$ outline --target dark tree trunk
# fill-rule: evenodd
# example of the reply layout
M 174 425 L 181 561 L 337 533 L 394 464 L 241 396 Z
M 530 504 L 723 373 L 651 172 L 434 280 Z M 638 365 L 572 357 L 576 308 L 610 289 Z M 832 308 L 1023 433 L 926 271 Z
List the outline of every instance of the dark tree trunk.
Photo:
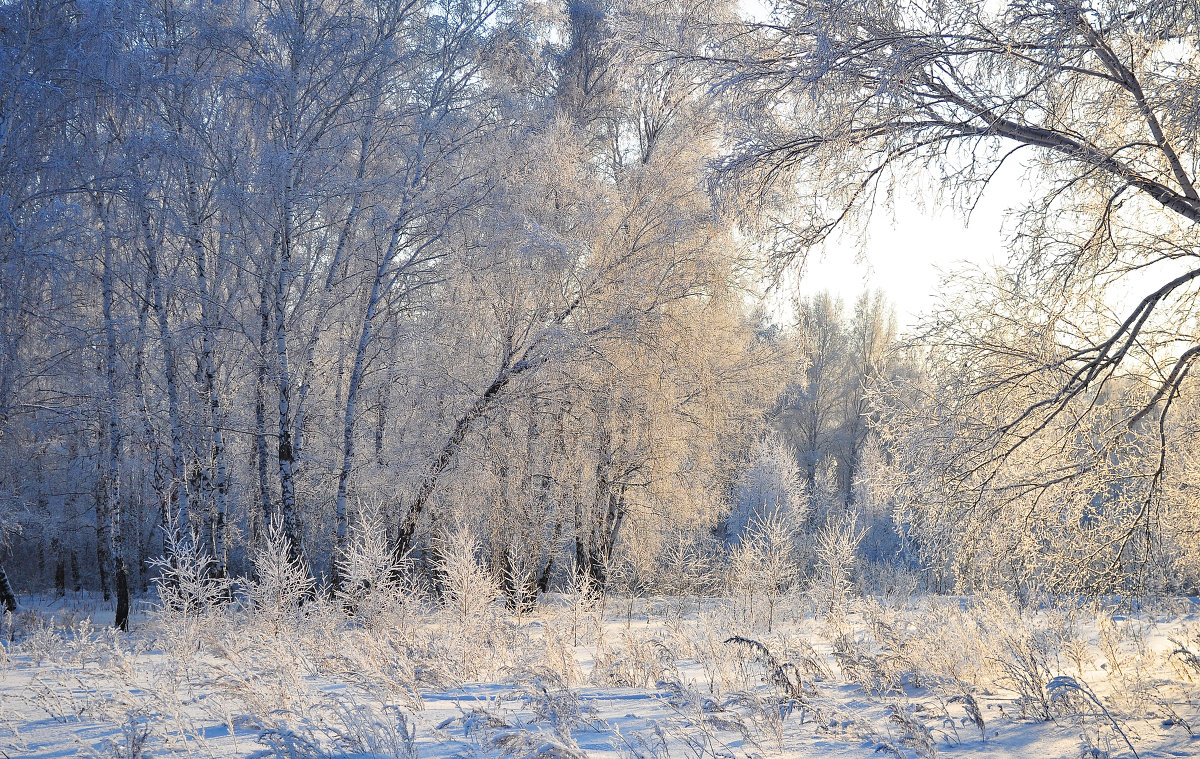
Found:
M 607 586 L 609 569 L 613 553 L 627 510 L 625 495 L 626 485 L 613 483 L 609 477 L 610 467 L 605 464 L 597 467 L 597 497 L 593 519 L 597 520 L 583 535 L 576 538 L 576 570 L 577 580 L 588 584 L 589 592 L 597 597 L 602 596 Z
M 543 594 L 549 592 L 549 586 L 552 575 L 554 564 L 554 558 L 552 553 L 537 580 L 537 590 Z
M 555 555 L 558 548 L 561 537 L 563 524 L 561 520 L 556 522 L 553 532 L 553 536 L 549 544 L 547 552 L 546 563 L 542 570 L 537 577 L 536 586 L 537 591 L 543 594 L 549 592 L 549 587 L 552 576 L 555 563 Z
M 387 381 L 378 388 L 377 413 L 375 435 L 375 457 L 376 465 L 382 467 L 384 463 L 384 444 L 388 417 L 390 388 L 393 380 L 393 371 L 389 369 Z
M 130 599 L 129 580 L 126 566 L 124 561 L 118 557 L 116 564 L 116 594 L 117 594 L 114 626 L 123 631 L 128 631 L 129 627 Z
M 422 513 L 436 489 L 440 477 L 450 465 L 475 421 L 489 411 L 508 385 L 521 375 L 536 369 L 545 361 L 545 357 L 530 357 L 528 347 L 519 361 L 513 361 L 514 357 L 511 353 L 506 355 L 494 380 L 457 421 L 453 430 L 432 464 L 413 501 L 398 526 L 394 551 L 398 566 L 414 545 L 414 540 Z
M 269 473 L 270 467 L 268 445 L 266 392 L 269 379 L 269 365 L 268 360 L 270 341 L 270 314 L 268 285 L 265 276 L 260 292 L 259 317 L 260 321 L 259 346 L 261 353 L 259 361 L 255 389 L 255 462 L 257 469 L 259 484 L 259 505 L 263 528 L 269 525 L 275 513 L 272 502 L 272 489 Z
M 0 565 L 0 605 L 5 610 L 9 612 L 16 612 L 18 605 L 15 593 L 4 568 Z
M 81 592 L 82 588 L 82 580 L 77 553 L 73 551 L 70 555 L 70 566 L 73 584 L 73 590 L 77 593 Z
M 459 419 L 442 449 L 438 453 L 407 512 L 400 522 L 394 552 L 398 564 L 414 546 L 414 541 L 421 516 L 438 483 L 440 477 L 450 465 L 476 419 L 486 412 L 506 385 L 519 373 L 511 368 L 500 372 L 495 380 Z
M 118 374 L 119 354 L 119 343 L 114 305 L 115 297 L 114 248 L 109 229 L 107 214 L 103 202 L 97 199 L 97 208 L 104 225 L 103 232 L 104 261 L 102 279 L 102 312 L 104 324 L 106 350 L 105 365 L 106 385 L 105 410 L 101 410 L 100 426 L 100 471 L 98 479 L 96 513 L 97 556 L 101 587 L 105 602 L 110 598 L 110 572 L 123 563 L 126 554 L 122 529 L 122 506 L 118 498 L 123 431 L 121 427 Z

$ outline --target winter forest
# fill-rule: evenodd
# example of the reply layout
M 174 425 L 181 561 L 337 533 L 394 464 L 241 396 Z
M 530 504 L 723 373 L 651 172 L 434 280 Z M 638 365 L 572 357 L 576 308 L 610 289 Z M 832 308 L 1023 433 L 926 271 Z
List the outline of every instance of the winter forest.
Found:
M 1200 386 L 1190 374 L 1200 350 L 1200 1 L 1172 0 L 0 0 L 0 758 L 51 757 L 714 759 L 901 756 L 1200 757 Z M 885 289 L 813 280 L 811 261 L 859 256 L 908 198 L 962 219 L 1000 193 L 1006 260 L 986 266 L 955 250 L 931 308 L 905 324 Z

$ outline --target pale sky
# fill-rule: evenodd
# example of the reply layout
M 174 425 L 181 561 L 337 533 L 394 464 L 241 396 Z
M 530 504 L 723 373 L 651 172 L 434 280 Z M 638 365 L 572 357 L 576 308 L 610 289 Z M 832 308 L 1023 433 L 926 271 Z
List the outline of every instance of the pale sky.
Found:
M 849 306 L 864 289 L 883 290 L 895 306 L 901 329 L 913 326 L 920 314 L 930 308 L 938 291 L 942 272 L 947 272 L 966 262 L 986 267 L 1007 260 L 1002 229 L 1007 208 L 1021 204 L 1021 185 L 1015 176 L 998 183 L 988 190 L 967 223 L 960 212 L 944 207 L 938 208 L 933 199 L 919 200 L 920 192 L 905 195 L 898 193 L 893 220 L 887 213 L 877 213 L 872 219 L 865 248 L 860 248 L 857 241 L 838 239 L 830 242 L 824 254 L 812 254 L 798 290 L 806 296 L 826 289 L 841 297 Z
M 879 213 L 872 220 L 865 248 L 856 240 L 831 240 L 824 254 L 811 253 L 798 289 L 803 296 L 826 290 L 840 296 L 849 307 L 864 289 L 882 289 L 893 303 L 901 330 L 914 326 L 920 314 L 931 306 L 944 270 L 948 272 L 963 262 L 984 266 L 1005 261 L 1007 257 L 1002 230 L 1006 211 L 1024 201 L 1029 191 L 1023 187 L 1021 161 L 1013 161 L 1002 168 L 972 214 L 969 224 L 956 210 L 939 206 L 934 199 L 918 200 L 924 193 L 918 189 L 906 196 L 898 192 L 894 214 Z M 770 17 L 770 3 L 763 0 L 739 0 L 739 9 L 745 18 L 764 21 Z M 922 183 L 913 180 L 914 189 Z
M 1009 210 L 1021 208 L 1034 192 L 1030 171 L 1016 162 L 1002 169 L 977 205 L 968 222 L 959 211 L 921 191 L 916 181 L 910 192 L 897 192 L 894 213 L 880 212 L 871 219 L 867 243 L 848 237 L 830 240 L 824 253 L 811 252 L 803 278 L 796 289 L 805 296 L 826 290 L 842 298 L 848 310 L 864 289 L 882 290 L 894 306 L 901 331 L 916 326 L 922 313 L 931 309 L 939 292 L 942 275 L 968 264 L 987 270 L 1006 265 L 1008 258 L 1006 224 Z M 1148 291 L 1188 270 L 1189 262 L 1168 259 L 1124 277 L 1120 283 L 1109 285 L 1103 294 L 1104 304 L 1114 324 L 1124 319 Z

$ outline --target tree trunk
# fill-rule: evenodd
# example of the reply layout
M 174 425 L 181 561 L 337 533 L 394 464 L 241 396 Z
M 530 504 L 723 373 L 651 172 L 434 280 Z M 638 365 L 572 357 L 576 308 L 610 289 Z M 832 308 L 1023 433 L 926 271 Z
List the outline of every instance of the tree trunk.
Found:
M 114 620 L 114 626 L 123 631 L 129 631 L 129 618 L 131 601 L 128 574 L 125 562 L 118 556 L 116 563 L 116 606 Z
M 377 409 L 374 448 L 376 466 L 384 466 L 384 447 L 389 408 L 389 401 L 392 384 L 394 380 L 394 362 L 390 362 L 386 381 L 379 385 L 377 393 Z
M 289 169 L 287 185 L 284 189 L 281 213 L 280 253 L 273 300 L 276 366 L 278 393 L 278 430 L 277 453 L 280 488 L 280 512 L 284 534 L 288 542 L 289 558 L 303 561 L 302 528 L 296 500 L 294 473 L 292 382 L 288 357 L 288 334 L 286 304 L 291 282 L 293 220 L 291 207 L 292 175 Z
M 259 316 L 260 321 L 259 344 L 260 351 L 255 388 L 255 456 L 258 476 L 261 519 L 264 525 L 269 525 L 274 516 L 269 460 L 267 422 L 267 404 L 266 397 L 270 371 L 267 359 L 270 346 L 270 290 L 267 278 L 264 274 L 260 291 Z
M 107 578 L 114 563 L 123 567 L 124 543 L 121 531 L 121 512 L 119 496 L 119 483 L 122 436 L 119 412 L 117 379 L 118 347 L 113 307 L 114 303 L 113 249 L 107 229 L 107 218 L 101 205 L 103 232 L 104 262 L 102 277 L 102 311 L 106 342 L 106 400 L 108 414 L 104 416 L 103 467 L 100 498 L 97 505 L 97 548 L 103 596 L 108 601 L 109 591 Z
M 199 361 L 201 396 L 206 403 L 211 440 L 212 465 L 215 469 L 212 485 L 213 498 L 212 547 L 215 575 L 222 578 L 226 575 L 227 554 L 225 536 L 228 507 L 229 478 L 225 455 L 219 394 L 216 384 L 216 362 L 214 354 L 215 306 L 208 276 L 207 253 L 204 243 L 198 193 L 192 171 L 185 166 L 187 214 L 190 231 L 189 244 L 196 270 L 201 309 L 201 350 Z
M 400 522 L 394 552 L 397 559 L 402 559 L 412 547 L 419 520 L 429 499 L 433 495 L 440 477 L 450 465 L 475 421 L 487 411 L 511 380 L 519 375 L 536 367 L 539 363 L 523 360 L 510 365 L 511 356 L 502 363 L 501 370 L 491 384 L 457 421 L 453 430 L 432 464 L 409 509 Z
M 153 308 L 156 314 L 160 340 L 163 347 L 168 400 L 168 415 L 171 431 L 172 453 L 172 482 L 175 498 L 175 514 L 167 514 L 166 529 L 176 534 L 179 539 L 190 539 L 189 495 L 187 487 L 187 476 L 184 458 L 183 437 L 174 340 L 169 328 L 166 298 L 163 285 L 157 243 L 153 238 L 148 210 L 143 207 L 142 212 L 143 235 L 145 244 L 148 268 L 148 278 L 151 284 Z
M 56 597 L 63 598 L 66 593 L 66 561 L 63 555 L 59 554 L 56 561 L 54 579 Z
M 17 598 L 7 575 L 2 565 L 0 565 L 0 605 L 9 612 L 16 612 L 18 608 Z
M 79 566 L 78 554 L 74 551 L 70 552 L 70 566 L 73 592 L 78 593 L 82 592 L 82 577 Z
M 579 536 L 576 543 L 577 571 L 578 580 L 588 582 L 592 593 L 598 596 L 603 595 L 607 585 L 612 556 L 626 514 L 625 485 L 614 483 L 611 478 L 612 468 L 610 462 L 603 462 L 597 466 L 597 478 L 596 499 L 593 514 L 594 521 L 586 532 L 585 545 L 581 547 Z

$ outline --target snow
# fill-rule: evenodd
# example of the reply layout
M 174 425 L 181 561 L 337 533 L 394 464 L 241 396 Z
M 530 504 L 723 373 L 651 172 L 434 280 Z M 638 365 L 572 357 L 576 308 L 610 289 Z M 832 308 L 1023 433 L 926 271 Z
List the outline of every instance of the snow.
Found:
M 750 599 L 616 599 L 601 606 L 578 597 L 558 596 L 519 618 L 490 603 L 464 615 L 411 599 L 350 618 L 335 604 L 316 602 L 273 624 L 236 605 L 186 617 L 139 606 L 129 635 L 105 628 L 112 615 L 94 598 L 74 596 L 65 600 L 25 599 L 26 609 L 0 623 L 0 757 L 38 759 L 66 757 L 536 757 L 659 758 L 940 756 L 1017 757 L 1131 756 L 1126 737 L 1142 758 L 1200 756 L 1190 725 L 1200 722 L 1200 670 L 1187 664 L 1185 652 L 1200 652 L 1200 606 L 1186 598 L 1129 613 L 1111 605 L 1082 603 L 1024 610 L 998 599 L 917 598 L 897 609 L 861 599 L 831 613 L 798 596 L 779 605 L 767 631 L 765 603 Z M 1082 686 L 1055 698 L 1054 675 Z M 1040 679 L 1040 689 L 1020 694 L 1022 677 Z M 972 718 L 972 706 L 983 717 L 983 732 Z M 1050 719 L 1036 713 L 1043 695 Z

